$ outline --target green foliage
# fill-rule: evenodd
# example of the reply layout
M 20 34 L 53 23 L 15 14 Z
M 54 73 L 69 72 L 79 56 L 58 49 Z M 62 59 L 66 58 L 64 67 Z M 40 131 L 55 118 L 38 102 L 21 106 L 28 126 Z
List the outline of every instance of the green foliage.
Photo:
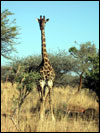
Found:
M 7 75 L 9 75 L 8 71 L 9 73 L 9 67 L 7 66 L 2 66 L 1 69 L 1 78 L 2 82 L 5 82 L 7 77 Z
M 78 54 L 77 56 L 78 50 L 77 51 L 76 47 L 71 47 L 69 50 L 70 54 L 77 58 L 78 58 Z
M 13 13 L 12 13 L 6 9 L 7 10 L 4 10 L 1 14 L 1 55 L 6 58 L 8 59 L 12 59 L 11 58 L 10 56 L 13 51 L 17 51 L 16 50 L 14 47 L 15 44 L 17 44 L 17 37 L 15 37 L 19 34 L 18 31 L 18 27 L 14 24 L 16 24 L 16 20 L 14 19 L 11 21 L 10 22 L 9 16 L 13 15 Z
M 91 61 L 90 63 L 89 58 L 94 57 L 95 57 L 96 53 L 96 49 L 94 44 L 91 44 L 91 42 L 86 42 L 88 43 L 78 45 L 81 47 L 78 49 L 75 47 L 71 47 L 69 50 L 70 53 L 77 62 L 77 65 L 74 67 L 76 67 L 75 72 L 80 75 L 80 73 L 82 73 L 83 71 L 83 73 L 88 71 L 88 70 L 91 66 Z
M 88 73 L 86 73 L 85 77 L 85 81 L 84 82 L 85 86 L 86 86 L 91 89 L 97 92 L 98 96 L 99 96 L 100 91 L 99 93 L 99 50 L 95 57 L 90 57 L 89 59 L 92 65 L 91 64 L 91 69 L 89 69 Z
M 39 80 L 40 76 L 38 73 L 34 72 L 29 73 L 21 72 L 22 73 L 18 73 L 15 80 L 16 80 L 17 84 L 17 88 L 19 92 L 19 101 L 18 99 L 19 103 L 19 106 L 20 108 L 23 103 L 25 99 L 30 93 L 35 86 L 37 81 Z
M 32 89 L 36 84 L 36 83 L 40 78 L 40 74 L 36 72 L 27 73 L 23 72 L 21 72 L 17 75 L 16 80 L 16 81 L 20 86 L 21 84 L 21 87 L 23 90 L 25 85 L 27 89 L 27 91 L 31 91 Z M 18 89 L 20 89 L 19 87 Z
M 56 79 L 55 84 L 58 88 L 59 86 L 64 87 L 62 86 L 66 87 L 66 85 L 68 85 L 74 87 L 78 85 L 79 83 L 79 77 L 78 76 L 74 76 L 70 74 L 63 74 L 62 76 L 58 76 L 60 77 Z
M 56 53 L 49 53 L 48 55 L 50 62 L 54 69 L 56 74 L 56 77 L 54 82 L 54 86 L 64 86 L 69 85 L 74 87 L 75 86 L 79 84 L 79 77 L 72 72 L 80 74 L 82 71 L 82 70 L 86 71 L 84 73 L 84 79 L 87 83 L 87 78 L 89 78 L 85 75 L 88 74 L 89 77 L 94 77 L 93 74 L 96 75 L 96 72 L 97 74 L 99 70 L 97 66 L 99 65 L 98 61 L 96 60 L 95 59 L 95 49 L 93 45 L 91 47 L 86 44 L 86 48 L 85 45 L 85 44 L 80 47 L 81 48 L 76 50 L 77 52 L 84 48 L 86 51 L 86 49 L 91 51 L 93 51 L 94 48 L 94 53 L 92 52 L 92 54 L 87 52 L 89 54 L 85 55 L 84 54 L 84 53 L 77 54 L 81 55 L 81 57 L 80 58 L 76 58 L 71 55 L 67 55 L 66 51 L 59 51 Z M 31 86 L 33 86 L 38 83 L 38 80 L 40 77 L 39 73 L 37 72 L 36 71 L 42 60 L 41 56 L 39 55 L 32 55 L 34 56 L 29 56 L 25 58 L 16 59 L 9 64 L 11 65 L 5 66 L 7 67 L 3 66 L 1 68 L 1 74 L 2 72 L 1 79 L 4 81 L 6 81 L 6 77 L 8 76 L 8 81 L 12 82 L 12 83 L 16 82 L 20 84 L 22 83 L 22 88 L 23 90 L 25 86 L 30 90 Z M 95 79 L 97 79 L 97 76 L 95 76 Z M 24 78 L 23 83 L 22 81 L 23 77 Z M 89 73 L 92 71 L 93 71 L 93 73 Z M 87 86 L 84 87 L 88 87 L 88 84 Z M 13 67 L 12 68 L 12 69 L 9 68 Z M 82 54 L 83 54 L 83 58 L 82 55 Z M 32 81 L 34 82 L 31 82 Z M 96 82 L 95 83 L 96 85 Z
M 95 57 L 96 55 L 96 49 L 94 44 L 91 44 L 91 42 L 86 42 L 88 43 L 78 45 L 81 47 L 78 49 L 75 47 L 70 48 L 69 51 L 72 56 L 76 61 L 77 62 L 75 66 L 75 71 L 73 72 L 76 72 L 80 77 L 80 81 L 78 90 L 80 90 L 82 88 L 82 84 L 83 74 L 84 76 L 87 72 L 88 74 L 89 68 L 90 70 L 92 65 L 89 59 Z
M 75 59 L 73 59 L 71 55 L 67 55 L 66 51 L 62 50 L 64 51 L 59 51 L 56 53 L 49 53 L 48 56 L 50 60 L 50 62 L 54 69 L 56 74 L 56 76 L 54 84 L 56 86 L 65 86 L 69 84 L 70 84 L 70 80 L 71 81 L 71 85 L 75 85 L 76 83 L 76 82 L 73 76 L 70 76 L 69 72 L 74 70 L 76 63 Z M 34 56 L 29 56 L 25 58 L 16 59 L 10 63 L 10 65 L 8 71 L 8 81 L 12 82 L 12 84 L 14 80 L 15 82 L 16 72 L 17 74 L 19 63 L 21 66 L 21 68 L 19 76 L 16 77 L 18 77 L 20 81 L 19 81 L 21 84 L 21 80 L 24 76 L 23 75 L 23 71 L 26 76 L 28 74 L 26 73 L 36 72 L 38 67 L 40 64 L 42 60 L 41 56 L 39 55 L 32 55 Z M 5 78 L 1 78 L 4 80 L 6 77 L 7 76 L 2 76 Z M 12 71 L 10 71 L 10 67 L 12 66 Z M 6 69 L 4 72 L 5 73 L 7 73 Z M 75 82 L 74 84 L 72 81 L 75 81 Z M 2 70 L 3 72 L 3 68 L 2 66 Z M 23 69 L 22 67 L 23 65 Z M 29 82 L 28 80 L 27 82 Z

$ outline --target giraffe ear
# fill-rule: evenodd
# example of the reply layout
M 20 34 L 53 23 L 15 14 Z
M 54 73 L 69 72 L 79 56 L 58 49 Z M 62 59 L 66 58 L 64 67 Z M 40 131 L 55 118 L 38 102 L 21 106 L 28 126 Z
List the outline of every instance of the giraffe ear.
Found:
M 36 18 L 36 21 L 39 22 L 39 20 L 40 19 Z
M 46 19 L 46 22 L 50 21 L 48 20 L 50 19 Z

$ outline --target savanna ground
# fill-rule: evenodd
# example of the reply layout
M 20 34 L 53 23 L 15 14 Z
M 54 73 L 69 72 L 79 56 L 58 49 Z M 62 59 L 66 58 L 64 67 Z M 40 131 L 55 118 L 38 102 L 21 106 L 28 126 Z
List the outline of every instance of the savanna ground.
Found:
M 47 108 L 46 113 L 46 117 L 44 121 L 42 122 L 39 121 L 39 112 L 36 108 L 38 102 L 39 96 L 37 90 L 34 88 L 32 92 L 28 95 L 23 104 L 21 108 L 21 110 L 19 118 L 19 130 L 17 127 L 17 120 L 18 118 L 17 113 L 14 115 L 13 120 L 11 116 L 13 111 L 16 106 L 16 104 L 14 100 L 18 97 L 19 93 L 16 88 L 16 83 L 13 87 L 10 83 L 1 83 L 1 132 L 20 132 L 18 131 L 25 132 L 99 132 L 99 106 L 96 100 L 97 100 L 97 96 L 96 96 L 95 92 L 89 91 L 89 89 L 82 89 L 80 92 L 76 93 L 77 91 L 77 86 L 76 88 L 72 88 L 68 86 L 64 88 L 56 88 L 55 86 L 53 93 L 53 100 L 54 112 L 56 120 L 55 121 L 51 121 L 48 109 L 49 109 L 47 104 L 46 106 Z M 85 109 L 90 109 L 90 115 L 82 115 Z M 91 114 L 91 110 L 94 110 L 94 113 Z M 75 112 L 75 111 L 79 112 L 77 116 Z M 73 113 L 68 113 L 68 111 L 70 111 Z M 93 114 L 95 113 L 96 115 Z

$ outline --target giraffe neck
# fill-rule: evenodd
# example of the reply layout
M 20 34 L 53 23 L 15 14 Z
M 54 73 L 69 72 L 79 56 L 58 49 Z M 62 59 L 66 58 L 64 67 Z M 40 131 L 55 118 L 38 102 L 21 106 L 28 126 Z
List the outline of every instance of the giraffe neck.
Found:
M 41 35 L 42 47 L 42 58 L 45 62 L 45 59 L 47 62 L 48 58 L 48 57 L 46 49 L 46 45 L 45 34 L 45 30 L 43 28 L 41 31 Z

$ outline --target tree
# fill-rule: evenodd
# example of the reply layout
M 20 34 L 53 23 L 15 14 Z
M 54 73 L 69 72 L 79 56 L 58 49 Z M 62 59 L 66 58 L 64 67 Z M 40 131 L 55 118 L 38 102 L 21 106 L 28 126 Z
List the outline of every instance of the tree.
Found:
M 91 69 L 87 72 L 89 73 L 86 73 L 85 77 L 85 81 L 84 82 L 85 86 L 87 86 L 94 91 L 96 91 L 96 92 L 99 97 L 99 92 L 100 94 L 99 89 L 99 51 L 98 51 L 95 57 L 90 57 L 89 59 L 92 65 Z
M 96 55 L 96 49 L 94 44 L 91 44 L 91 42 L 86 42 L 88 43 L 83 44 L 85 43 L 78 45 L 81 47 L 78 49 L 75 47 L 71 47 L 69 50 L 70 54 L 72 55 L 75 60 L 76 58 L 77 64 L 75 67 L 75 71 L 80 77 L 80 81 L 78 89 L 78 92 L 82 87 L 82 78 L 85 73 L 89 71 L 88 70 L 91 68 L 91 64 L 92 65 L 89 59 L 90 58 L 97 56 Z
M 11 59 L 10 55 L 11 55 L 12 52 L 16 51 L 15 47 L 14 49 L 15 44 L 17 44 L 17 35 L 19 34 L 18 31 L 18 27 L 14 24 L 16 24 L 16 19 L 13 19 L 11 22 L 10 19 L 7 17 L 13 15 L 13 13 L 12 13 L 7 9 L 3 11 L 2 10 L 1 17 L 1 56 L 2 56 L 7 59 Z
M 67 55 L 67 52 L 64 50 L 60 51 L 56 52 L 58 53 L 49 53 L 48 56 L 50 60 L 50 62 L 52 65 L 55 71 L 56 75 L 55 81 L 54 84 L 56 86 L 65 86 L 69 84 L 70 84 L 70 85 L 75 86 L 76 82 L 75 78 L 72 76 L 71 75 L 69 79 L 69 76 L 71 71 L 74 71 L 75 65 L 76 67 L 76 63 L 75 59 L 73 59 L 71 55 Z M 6 77 L 8 77 L 7 80 L 13 84 L 15 82 L 14 78 L 16 74 L 18 69 L 18 65 L 24 66 L 24 72 L 28 73 L 33 72 L 38 70 L 38 66 L 40 65 L 42 59 L 40 55 L 34 55 L 32 56 L 27 56 L 29 57 L 14 59 L 11 63 L 10 61 L 10 65 L 7 67 L 2 66 L 1 69 L 2 73 L 3 73 L 2 77 L 1 77 L 3 81 L 6 81 Z M 10 70 L 10 67 L 12 67 L 12 70 Z M 71 85 L 70 82 L 70 80 L 71 81 Z M 75 82 L 72 81 L 74 80 Z M 9 76 L 6 76 L 7 75 Z

